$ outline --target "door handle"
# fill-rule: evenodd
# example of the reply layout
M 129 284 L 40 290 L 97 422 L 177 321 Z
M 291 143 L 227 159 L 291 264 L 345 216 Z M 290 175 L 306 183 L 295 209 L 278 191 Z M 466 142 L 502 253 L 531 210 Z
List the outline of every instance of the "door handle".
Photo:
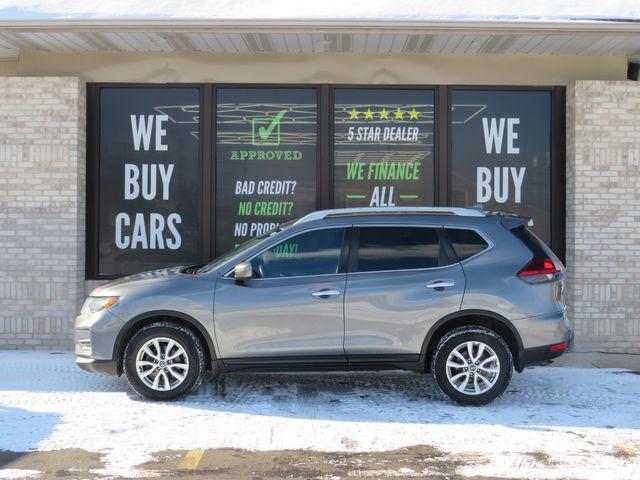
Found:
M 426 287 L 430 289 L 434 289 L 438 291 L 444 290 L 445 288 L 449 288 L 455 286 L 455 282 L 452 280 L 435 280 L 428 283 L 427 283 Z
M 324 289 L 312 293 L 311 295 L 314 297 L 319 298 L 328 298 L 332 296 L 336 296 L 341 294 L 340 290 Z

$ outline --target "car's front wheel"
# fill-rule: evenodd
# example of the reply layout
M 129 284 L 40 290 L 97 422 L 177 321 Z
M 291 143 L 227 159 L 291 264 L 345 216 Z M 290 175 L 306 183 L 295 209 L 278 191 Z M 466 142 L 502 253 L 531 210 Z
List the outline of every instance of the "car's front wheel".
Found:
M 441 391 L 458 403 L 465 405 L 482 405 L 490 402 L 503 393 L 509 384 L 513 369 L 513 361 L 511 351 L 503 339 L 491 330 L 476 326 L 469 326 L 456 328 L 448 333 L 439 341 L 432 359 L 431 371 Z
M 185 396 L 194 391 L 200 384 L 204 369 L 204 352 L 202 343 L 192 331 L 181 325 L 170 322 L 157 322 L 144 327 L 133 335 L 126 347 L 123 360 L 124 372 L 132 388 L 141 396 L 154 400 L 174 400 Z

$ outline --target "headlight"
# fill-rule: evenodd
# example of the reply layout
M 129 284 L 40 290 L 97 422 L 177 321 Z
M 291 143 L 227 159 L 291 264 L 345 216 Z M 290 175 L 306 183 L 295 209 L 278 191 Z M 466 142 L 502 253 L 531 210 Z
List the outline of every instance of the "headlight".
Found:
M 95 313 L 105 309 L 107 309 L 114 305 L 119 299 L 119 297 L 111 296 L 113 297 L 88 297 L 84 303 L 81 310 L 81 314 Z

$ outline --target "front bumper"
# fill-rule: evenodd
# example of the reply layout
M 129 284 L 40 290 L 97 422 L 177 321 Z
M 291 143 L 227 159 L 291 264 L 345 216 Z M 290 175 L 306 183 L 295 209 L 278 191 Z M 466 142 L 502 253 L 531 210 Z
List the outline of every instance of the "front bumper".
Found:
M 102 310 L 92 314 L 82 314 L 76 317 L 75 326 L 75 350 L 77 355 L 81 357 L 86 357 L 99 360 L 113 360 L 117 338 L 124 324 L 122 320 L 108 310 Z
M 117 361 L 113 360 L 98 360 L 90 358 L 78 356 L 76 358 L 76 364 L 82 369 L 89 372 L 93 373 L 97 373 L 107 375 L 118 375 Z
M 124 322 L 118 317 L 106 309 L 92 314 L 82 314 L 77 317 L 75 323 L 75 342 L 76 364 L 85 371 L 109 375 L 118 375 L 118 363 L 114 356 L 117 337 Z

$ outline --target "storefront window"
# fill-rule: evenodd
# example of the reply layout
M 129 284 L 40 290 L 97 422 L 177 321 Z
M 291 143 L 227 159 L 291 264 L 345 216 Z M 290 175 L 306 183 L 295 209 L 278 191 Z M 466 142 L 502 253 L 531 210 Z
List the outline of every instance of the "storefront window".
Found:
M 252 237 L 258 236 L 286 221 L 305 215 L 316 208 L 317 99 L 315 88 L 222 88 L 217 90 L 216 183 L 216 251 L 219 255 Z
M 194 262 L 200 260 L 201 240 L 201 176 L 199 126 L 198 114 L 200 99 L 199 88 L 133 88 L 103 88 L 100 92 L 100 120 L 98 235 L 99 239 L 98 272 L 103 275 L 113 275 Z
M 432 90 L 409 89 L 337 89 L 335 95 L 333 132 L 334 160 L 334 201 L 335 207 L 433 205 L 434 199 L 434 94 Z
M 321 207 L 466 206 L 481 204 L 484 209 L 532 217 L 534 231 L 562 257 L 564 224 L 562 172 L 564 168 L 563 147 L 562 91 L 558 88 L 538 89 L 523 87 L 383 87 L 257 86 L 88 84 L 87 278 L 106 278 L 172 266 L 207 262 L 245 242 Z M 434 123 L 448 112 L 449 125 Z
M 484 209 L 524 215 L 532 218 L 534 222 L 533 230 L 549 244 L 551 240 L 550 224 L 551 192 L 551 129 L 551 95 L 550 91 L 480 90 L 456 90 L 451 92 L 451 172 L 452 202 L 454 206 L 468 206 L 481 203 Z

